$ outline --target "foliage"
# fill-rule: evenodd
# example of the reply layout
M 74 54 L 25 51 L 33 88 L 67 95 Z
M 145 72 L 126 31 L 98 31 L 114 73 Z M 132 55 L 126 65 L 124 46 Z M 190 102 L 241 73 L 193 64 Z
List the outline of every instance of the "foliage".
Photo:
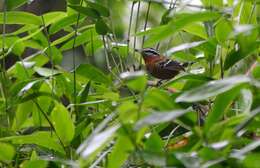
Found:
M 74 167 L 187 167 L 191 168 L 222 167 L 258 167 L 260 151 L 259 130 L 260 110 L 259 17 L 260 4 L 258 0 L 202 0 L 197 4 L 191 4 L 186 1 L 154 1 L 98 0 L 94 1 L 84 0 L 68 0 L 66 12 L 48 12 L 40 16 L 24 11 L 18 11 L 17 8 L 27 3 L 27 0 L 6 0 L 0 15 L 0 24 L 2 24 L 1 44 L 0 127 L 0 167 L 59 167 L 63 166 Z M 165 81 L 159 86 L 152 84 L 156 80 L 146 73 L 140 55 L 134 49 L 143 47 L 156 47 L 167 56 L 182 62 L 193 62 L 186 71 L 169 81 Z M 13 31 L 8 31 L 7 27 L 14 24 L 19 26 Z M 143 69 L 134 71 L 131 67 L 139 67 Z M 7 64 L 11 60 L 15 60 L 13 64 Z

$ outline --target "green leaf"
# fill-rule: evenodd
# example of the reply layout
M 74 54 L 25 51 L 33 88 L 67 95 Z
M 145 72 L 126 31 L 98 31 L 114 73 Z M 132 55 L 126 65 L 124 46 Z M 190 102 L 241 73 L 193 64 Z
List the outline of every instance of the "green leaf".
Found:
M 60 50 L 55 47 L 56 46 L 52 46 L 46 50 L 46 54 L 47 54 L 50 60 L 52 59 L 53 64 L 61 64 L 63 56 Z
M 96 82 L 107 84 L 109 84 L 111 82 L 109 78 L 100 70 L 92 65 L 88 64 L 81 64 L 76 70 L 76 74 L 77 74 L 84 77 Z
M 26 120 L 27 118 L 28 120 L 29 115 L 32 111 L 33 110 L 29 110 L 33 105 L 32 101 L 29 101 L 18 105 L 16 113 L 16 118 L 15 129 L 19 129 Z
M 224 69 L 226 70 L 233 66 L 234 64 L 248 56 L 252 53 L 256 51 L 258 49 L 260 42 L 260 41 L 258 41 L 249 46 L 248 47 L 246 50 L 242 50 L 240 49 L 236 51 L 237 50 L 233 50 L 227 55 L 224 65 Z
M 80 13 L 95 19 L 99 19 L 100 17 L 99 13 L 95 9 L 87 7 L 84 7 L 76 5 L 68 5 L 69 7 L 79 12 Z
M 198 22 L 212 20 L 217 18 L 220 16 L 219 13 L 214 12 L 210 12 L 206 11 L 208 12 L 201 12 L 186 14 L 181 14 L 175 18 L 166 25 L 160 26 L 146 31 L 138 34 L 139 35 L 151 35 L 151 37 L 147 40 L 146 41 L 144 46 L 147 47 L 151 46 L 157 42 L 162 40 L 170 36 L 180 30 L 186 26 L 195 22 Z
M 12 145 L 5 143 L 0 142 L 0 161 L 1 161 L 8 164 L 9 163 L 11 162 L 16 152 L 15 151 L 14 147 Z
M 99 12 L 100 15 L 105 17 L 109 17 L 110 15 L 108 8 L 107 8 L 102 5 L 98 3 L 91 2 L 87 0 L 84 1 L 88 4 L 88 6 L 94 9 Z
M 176 110 L 169 112 L 156 112 L 152 114 L 151 114 L 144 118 L 140 120 L 136 123 L 135 128 L 137 130 L 145 126 L 148 126 L 157 124 L 162 123 L 169 122 L 173 120 L 178 118 L 178 117 L 182 116 L 187 113 L 192 111 L 189 109 L 185 110 Z
M 60 49 L 62 51 L 68 50 L 73 48 L 74 40 L 74 38 L 76 38 L 74 47 L 76 47 L 82 45 L 82 44 L 90 42 L 92 40 L 91 37 L 91 30 L 86 30 L 86 31 L 80 34 L 76 37 L 75 37 L 64 44 Z M 97 38 L 97 34 L 95 33 L 93 33 L 92 36 L 92 38 L 94 38 L 93 40 Z
M 73 24 L 77 22 L 78 18 L 78 14 L 72 14 L 74 15 L 70 15 L 59 20 L 51 25 L 49 31 L 50 34 L 53 34 L 64 28 Z M 84 19 L 86 17 L 82 15 L 80 15 L 79 20 L 80 21 Z
M 51 46 L 54 46 L 62 43 L 70 39 L 74 36 L 75 36 L 75 31 L 71 32 L 64 36 L 56 40 L 51 43 Z M 80 32 L 86 29 L 89 29 L 94 28 L 94 25 L 87 25 L 85 26 L 84 26 L 78 29 L 78 32 Z M 73 41 L 71 42 L 69 42 L 73 44 L 72 42 L 74 41 L 73 39 L 69 41 Z M 79 35 L 80 36 L 82 33 Z M 77 38 L 76 41 L 77 43 Z M 78 39 L 78 36 L 77 37 Z
M 228 39 L 230 34 L 232 31 L 232 27 L 231 23 L 226 20 L 227 19 L 222 18 L 217 24 L 215 29 L 216 39 L 217 39 L 219 43 L 224 44 L 225 44 L 226 40 Z
M 116 126 L 112 126 L 101 132 L 96 133 L 89 137 L 86 141 L 81 144 L 77 151 L 80 153 L 83 158 L 87 158 L 88 157 L 94 153 L 103 146 L 104 146 L 105 143 L 112 139 L 112 138 L 116 132 L 119 128 L 120 126 L 118 125 L 114 125 Z
M 174 104 L 175 104 L 173 100 L 168 93 L 159 89 L 154 89 L 156 88 L 148 90 L 146 94 L 145 93 L 144 104 L 145 105 L 149 107 L 153 107 L 157 109 L 164 110 L 170 110 L 174 108 Z
M 26 3 L 27 2 L 29 1 L 27 0 L 9 0 L 5 2 L 7 7 L 7 10 L 11 10 L 17 8 L 22 5 Z
M 222 80 L 212 81 L 196 88 L 190 90 L 183 93 L 179 96 L 177 97 L 176 102 L 192 102 L 204 100 L 208 99 L 208 98 L 216 96 L 229 90 L 235 87 L 240 84 L 250 82 L 250 78 L 249 78 L 245 76 L 235 76 L 227 78 L 226 78 Z
M 95 25 L 96 32 L 101 35 L 105 35 L 109 32 L 109 28 L 106 23 L 105 23 L 103 19 L 98 19 L 98 20 Z
M 207 39 L 207 34 L 203 25 L 201 24 L 196 23 L 192 23 L 188 25 L 183 28 L 183 30 L 191 34 L 195 35 L 204 39 Z
M 50 26 L 48 25 L 53 24 L 55 23 L 61 19 L 67 16 L 66 12 L 49 12 L 43 15 L 43 16 L 45 24 L 45 26 Z
M 48 149 L 53 150 L 54 150 L 63 154 L 65 154 L 65 152 L 62 147 L 58 142 L 58 140 L 56 136 L 52 133 L 48 132 L 36 132 L 36 133 L 29 135 L 16 136 L 12 136 L 8 137 L 0 138 L 0 141 L 10 141 L 14 144 L 18 144 L 22 145 L 27 144 L 35 144 Z
M 53 70 L 48 68 L 34 67 L 34 70 L 40 75 L 46 77 L 52 76 L 57 74 L 62 73 L 60 71 L 53 69 Z
M 258 168 L 260 164 L 260 159 L 259 161 L 260 153 L 252 153 L 247 155 L 246 156 L 244 160 L 243 158 L 243 167 L 248 168 Z
M 131 142 L 127 136 L 128 135 L 120 135 L 117 140 L 110 155 L 108 157 L 108 168 L 120 168 L 124 163 L 127 159 L 130 154 L 130 153 L 134 148 L 133 144 Z
M 162 152 L 164 147 L 163 144 L 163 142 L 161 138 L 158 134 L 158 133 L 155 132 L 151 134 L 145 143 L 145 147 L 144 145 L 146 151 L 154 152 L 154 153 L 158 152 Z
M 144 90 L 146 87 L 147 82 L 147 78 L 144 74 L 143 76 L 140 76 L 133 79 L 128 80 L 126 83 L 127 86 L 131 89 L 135 91 L 139 91 L 139 92 Z
M 74 135 L 75 128 L 69 112 L 62 104 L 56 103 L 54 108 L 51 114 L 51 118 L 55 129 L 58 135 L 64 143 L 65 145 L 69 145 L 70 141 L 73 139 Z
M 41 18 L 31 13 L 27 12 L 16 11 L 12 11 L 10 12 L 6 12 L 6 24 L 26 24 L 41 25 L 42 23 Z M 0 24 L 3 24 L 3 13 L 0 13 Z
M 44 160 L 32 160 L 28 161 L 25 161 L 27 162 L 23 163 L 21 168 L 37 168 L 35 167 L 40 168 L 46 168 L 48 166 L 48 162 Z
M 217 123 L 219 119 L 221 119 L 233 101 L 238 95 L 240 91 L 242 86 L 240 86 L 242 85 L 238 86 L 217 96 L 214 102 L 213 108 L 212 109 L 207 117 L 204 129 L 204 132 L 207 133 L 212 126 L 213 125 Z

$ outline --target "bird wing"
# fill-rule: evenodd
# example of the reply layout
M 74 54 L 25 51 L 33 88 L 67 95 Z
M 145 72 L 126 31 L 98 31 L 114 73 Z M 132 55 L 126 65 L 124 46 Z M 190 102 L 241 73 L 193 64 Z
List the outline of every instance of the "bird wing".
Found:
M 184 67 L 179 63 L 179 62 L 168 59 L 165 60 L 158 63 L 160 68 L 165 69 L 172 71 L 179 71 L 177 72 L 181 71 L 185 71 Z

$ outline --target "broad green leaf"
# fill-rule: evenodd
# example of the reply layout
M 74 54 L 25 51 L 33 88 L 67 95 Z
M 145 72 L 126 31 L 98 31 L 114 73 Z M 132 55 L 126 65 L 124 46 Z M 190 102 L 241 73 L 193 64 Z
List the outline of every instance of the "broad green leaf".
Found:
M 74 135 L 75 128 L 69 112 L 62 104 L 56 103 L 54 108 L 51 114 L 51 118 L 55 129 L 58 135 L 64 143 L 65 145 L 69 145 L 70 141 L 73 139 Z
M 54 46 L 62 43 L 68 40 L 74 36 L 75 35 L 75 31 L 71 32 L 68 34 L 56 40 L 51 43 L 51 46 Z M 89 29 L 94 28 L 94 25 L 87 25 L 85 26 L 84 26 L 78 29 L 78 32 L 80 32 L 86 29 Z M 71 39 L 70 41 L 72 41 Z
M 128 123 L 132 123 L 136 120 L 137 116 L 138 106 L 132 102 L 131 101 L 127 101 L 125 102 L 124 102 L 118 106 L 117 110 L 119 114 L 119 118 L 121 123 L 127 124 Z
M 153 107 L 157 109 L 164 110 L 169 110 L 173 109 L 175 104 L 173 99 L 171 99 L 170 95 L 165 91 L 164 91 L 157 89 L 149 89 L 145 95 L 144 101 L 144 105 L 148 106 L 149 107 Z
M 21 164 L 21 168 L 37 168 L 35 167 L 40 168 L 46 168 L 48 166 L 48 162 L 44 160 L 32 160 L 28 161 L 25 161 L 25 162 Z
M 237 50 L 233 50 L 227 55 L 224 65 L 224 69 L 226 70 L 230 68 L 239 61 L 245 58 L 251 54 L 253 55 L 252 53 L 256 51 L 259 47 L 260 41 L 257 41 L 255 42 L 249 46 L 244 50 L 239 49 L 239 50 L 235 51 Z
M 242 158 L 248 153 L 252 151 L 258 147 L 260 146 L 260 140 L 256 140 L 250 143 L 244 147 L 240 149 L 235 151 L 232 153 L 231 152 L 231 157 L 234 158 L 240 159 Z
M 167 164 L 167 159 L 165 153 L 157 153 L 145 151 L 140 151 L 138 156 L 142 158 L 140 159 L 143 159 L 147 164 L 152 165 L 156 167 L 165 167 L 169 166 Z
M 157 124 L 161 123 L 168 122 L 172 121 L 185 114 L 192 111 L 189 109 L 185 110 L 176 110 L 168 112 L 156 112 L 152 114 L 151 114 L 144 118 L 138 121 L 135 126 L 135 130 L 136 128 L 137 130 L 145 126 L 148 126 Z
M 127 81 L 126 80 L 126 85 L 131 89 L 135 91 L 143 91 L 146 87 L 147 82 L 147 78 L 144 74 L 143 76 L 140 76 L 133 79 L 131 79 Z
M 242 113 L 249 114 L 250 112 L 251 107 L 253 103 L 253 95 L 250 89 L 244 88 L 246 89 L 242 89 L 241 92 L 241 94 L 238 101 L 238 107 L 241 112 Z
M 31 108 L 33 105 L 32 101 L 29 101 L 18 105 L 16 113 L 16 118 L 15 129 L 19 129 L 29 116 L 30 113 L 31 115 L 32 110 Z
M 260 160 L 259 159 L 260 155 L 259 151 L 258 153 L 253 153 L 246 155 L 244 159 L 243 160 L 243 167 L 248 168 L 258 168 L 260 164 Z
M 171 48 L 167 51 L 167 55 L 170 55 L 176 52 L 177 52 L 185 50 L 199 46 L 207 41 L 195 41 L 197 42 L 185 43 L 178 46 L 176 46 L 172 48 Z
M 90 17 L 96 19 L 100 18 L 100 16 L 97 10 L 94 9 L 89 7 L 84 7 L 76 5 L 68 5 L 69 7 L 79 12 L 80 13 Z
M 46 77 L 52 76 L 57 74 L 62 73 L 60 71 L 53 69 L 53 70 L 48 68 L 34 67 L 34 70 L 40 75 Z
M 183 75 L 182 75 L 178 77 L 177 77 L 170 81 L 165 84 L 164 87 L 171 85 L 175 83 L 183 80 L 196 81 L 202 81 L 207 82 L 212 80 L 214 79 L 204 75 L 200 75 L 198 74 L 199 75 L 189 74 L 185 74 Z
M 78 14 L 72 14 L 74 15 L 70 15 L 59 20 L 51 25 L 49 31 L 50 34 L 53 34 L 66 27 L 76 23 L 78 19 Z M 80 15 L 79 20 L 80 21 L 84 19 L 85 17 L 86 16 Z
M 186 14 L 181 14 L 177 17 L 171 21 L 166 25 L 160 26 L 146 31 L 138 34 L 141 35 L 151 35 L 151 37 L 147 40 L 146 41 L 144 46 L 147 47 L 152 45 L 170 36 L 176 32 L 180 30 L 186 26 L 195 22 L 199 22 L 211 20 L 218 18 L 220 16 L 219 13 L 214 12 L 210 12 L 206 11 L 208 12 L 201 12 Z
M 49 12 L 43 15 L 45 26 L 50 26 L 48 25 L 53 24 L 55 23 L 61 19 L 67 16 L 68 15 L 64 12 Z
M 162 152 L 164 147 L 163 144 L 163 142 L 161 138 L 158 134 L 159 133 L 153 132 L 155 133 L 152 133 L 146 141 L 144 145 L 145 150 L 148 151 L 156 153 L 157 152 Z
M 76 74 L 77 74 L 84 77 L 96 82 L 104 83 L 105 84 L 109 84 L 111 82 L 109 78 L 100 70 L 92 65 L 88 64 L 81 64 L 76 70 Z
M 238 132 L 240 131 L 244 128 L 251 122 L 253 121 L 256 116 L 260 113 L 260 107 L 257 108 L 250 112 L 250 115 L 247 117 L 249 118 L 247 118 L 242 122 L 240 122 L 240 124 L 236 126 L 235 131 L 236 133 L 240 133 Z
M 189 24 L 183 28 L 183 30 L 191 34 L 195 35 L 204 39 L 207 39 L 207 34 L 203 25 L 196 23 L 192 23 L 190 24 Z
M 96 133 L 89 137 L 86 141 L 81 144 L 77 151 L 79 153 L 80 153 L 83 158 L 87 158 L 88 157 L 94 153 L 103 146 L 105 145 L 105 143 L 112 139 L 114 135 L 119 128 L 120 126 L 118 125 L 114 125 L 116 126 L 112 126 L 101 132 Z
M 225 44 L 226 40 L 228 39 L 230 34 L 232 31 L 232 27 L 231 23 L 226 20 L 227 19 L 222 18 L 217 24 L 215 30 L 216 38 L 221 44 Z
M 46 54 L 48 55 L 50 60 L 52 60 L 52 63 L 56 65 L 57 63 L 58 65 L 61 64 L 63 56 L 61 51 L 54 46 L 52 46 L 46 50 Z
M 109 32 L 109 28 L 103 19 L 98 19 L 95 25 L 96 32 L 101 35 L 105 35 Z
M 11 162 L 16 152 L 13 146 L 9 144 L 0 142 L 0 161 L 8 164 L 9 163 Z
M 134 148 L 133 144 L 127 136 L 128 135 L 120 135 L 117 139 L 116 143 L 113 148 L 110 155 L 108 157 L 108 168 L 120 168 L 124 163 L 127 159 L 130 154 L 130 153 Z
M 109 17 L 110 14 L 108 8 L 107 8 L 104 6 L 98 3 L 94 3 L 90 1 L 86 0 L 85 1 L 88 5 L 90 7 L 94 9 L 99 12 L 100 15 L 105 17 Z
M 204 132 L 207 133 L 212 126 L 213 125 L 217 123 L 225 113 L 225 111 L 227 111 L 232 102 L 238 95 L 240 91 L 242 86 L 238 86 L 234 88 L 221 94 L 217 96 L 214 102 L 214 104 L 212 109 L 209 113 L 206 119 L 205 127 L 204 128 Z
M 198 87 L 185 92 L 181 94 L 181 95 L 177 97 L 176 102 L 193 102 L 198 101 L 205 100 L 212 97 L 216 96 L 229 90 L 241 84 L 250 82 L 250 78 L 249 78 L 245 76 L 235 76 L 231 77 L 219 80 L 213 81 L 210 82 Z
M 18 144 L 22 145 L 27 144 L 34 144 L 39 146 L 42 147 L 52 150 L 54 150 L 63 154 L 65 154 L 65 152 L 62 147 L 59 143 L 58 139 L 57 138 L 53 133 L 49 132 L 37 132 L 35 133 L 30 135 L 12 136 L 1 138 L 0 137 L 0 141 L 10 141 L 14 144 Z
M 86 30 L 85 32 L 81 33 L 77 36 L 65 43 L 60 49 L 62 51 L 68 50 L 73 48 L 74 40 L 75 42 L 74 48 L 75 47 L 76 47 L 88 42 L 90 42 L 92 40 L 91 37 L 91 30 Z M 92 36 L 93 40 L 98 38 L 96 33 L 93 33 Z
M 6 24 L 26 24 L 41 25 L 42 23 L 41 18 L 33 14 L 28 12 L 16 11 L 12 11 L 10 12 L 6 12 Z M 0 13 L 0 24 L 3 24 L 3 13 Z

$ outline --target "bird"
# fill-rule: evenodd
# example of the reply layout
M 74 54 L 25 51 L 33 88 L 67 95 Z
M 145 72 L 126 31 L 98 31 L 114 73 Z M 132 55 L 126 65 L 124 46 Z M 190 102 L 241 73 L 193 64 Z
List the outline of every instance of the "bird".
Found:
M 135 49 L 135 51 L 139 52 L 142 56 L 144 60 L 146 68 L 146 69 L 150 75 L 161 80 L 168 80 L 173 78 L 177 75 L 182 71 L 185 71 L 185 67 L 187 67 L 188 63 L 184 63 L 182 64 L 174 60 L 170 59 L 169 59 L 165 56 L 161 55 L 156 49 L 152 48 L 145 48 L 143 49 Z

